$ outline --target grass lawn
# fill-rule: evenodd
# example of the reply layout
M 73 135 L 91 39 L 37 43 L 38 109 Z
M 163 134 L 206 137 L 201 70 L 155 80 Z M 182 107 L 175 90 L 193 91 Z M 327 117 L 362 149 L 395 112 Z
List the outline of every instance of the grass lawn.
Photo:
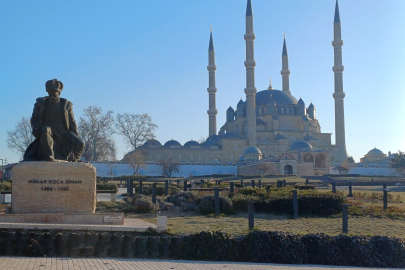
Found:
M 197 233 L 203 231 L 215 231 L 220 230 L 233 235 L 240 235 L 248 233 L 248 223 L 247 214 L 241 214 L 216 217 L 191 214 L 175 215 L 163 211 L 162 215 L 168 215 L 168 226 L 170 233 L 183 234 L 188 234 Z M 290 232 L 298 234 L 323 233 L 330 235 L 339 235 L 342 231 L 342 220 L 340 216 L 327 218 L 313 217 L 301 217 L 298 219 L 292 219 L 291 216 L 283 215 L 261 214 L 255 214 L 255 228 L 262 230 L 281 231 Z M 405 221 L 386 218 L 360 217 L 349 217 L 349 235 L 380 235 L 393 236 L 405 238 Z M 156 224 L 156 215 L 147 215 L 131 214 L 127 217 L 136 217 L 152 223 Z

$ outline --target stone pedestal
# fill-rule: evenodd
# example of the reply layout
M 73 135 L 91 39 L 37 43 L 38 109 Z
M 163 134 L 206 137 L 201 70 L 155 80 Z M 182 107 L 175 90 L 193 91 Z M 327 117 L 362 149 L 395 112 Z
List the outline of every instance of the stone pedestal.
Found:
M 12 213 L 91 213 L 95 213 L 96 203 L 96 169 L 90 163 L 56 162 L 48 162 L 37 161 L 33 162 L 22 162 L 14 166 L 12 172 Z

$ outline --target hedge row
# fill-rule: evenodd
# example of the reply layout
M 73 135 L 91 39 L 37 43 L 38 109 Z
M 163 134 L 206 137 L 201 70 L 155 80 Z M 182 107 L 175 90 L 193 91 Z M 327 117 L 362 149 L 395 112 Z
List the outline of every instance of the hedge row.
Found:
M 113 183 L 97 183 L 96 185 L 96 189 L 99 190 L 107 190 L 118 191 L 118 187 L 117 184 Z
M 270 193 L 267 193 L 265 188 L 241 188 L 238 193 L 232 196 L 232 201 L 234 210 L 237 211 L 247 212 L 248 201 L 255 201 L 254 208 L 256 212 L 277 213 L 282 213 L 293 214 L 293 207 L 291 187 L 280 189 L 271 188 Z M 308 214 L 322 216 L 327 216 L 337 214 L 342 211 L 342 204 L 346 202 L 346 198 L 343 193 L 321 192 L 314 190 L 298 190 L 298 210 L 299 214 Z
M 313 234 L 301 236 L 289 233 L 260 231 L 254 231 L 245 236 L 234 238 L 222 232 L 203 232 L 196 234 L 184 236 L 180 235 L 143 235 L 127 233 L 93 232 L 43 231 L 11 230 L 0 230 L 0 256 L 28 256 L 41 257 L 45 256 L 54 257 L 93 257 L 155 258 L 170 259 L 221 261 L 231 261 L 294 264 L 313 264 L 370 267 L 382 267 L 401 268 L 405 267 L 405 240 L 398 238 L 379 236 L 370 237 L 364 236 L 351 236 L 341 235 L 332 237 L 322 234 Z

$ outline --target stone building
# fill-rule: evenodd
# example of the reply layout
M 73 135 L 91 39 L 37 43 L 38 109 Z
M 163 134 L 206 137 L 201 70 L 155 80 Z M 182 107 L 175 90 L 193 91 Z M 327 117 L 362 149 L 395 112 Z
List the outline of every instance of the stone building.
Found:
M 282 52 L 282 90 L 275 90 L 270 83 L 269 88 L 258 92 L 255 86 L 255 74 L 254 43 L 255 37 L 253 25 L 253 12 L 251 0 L 248 0 L 246 12 L 246 33 L 244 37 L 246 44 L 246 87 L 244 91 L 246 95 L 246 100 L 240 100 L 235 108 L 229 107 L 226 112 L 226 121 L 217 132 L 216 85 L 216 69 L 213 37 L 211 31 L 208 51 L 209 59 L 208 67 L 209 77 L 209 86 L 207 90 L 209 95 L 209 105 L 207 113 L 209 118 L 209 136 L 205 142 L 201 144 L 195 141 L 190 141 L 182 145 L 177 140 L 171 140 L 163 144 L 156 140 L 150 140 L 140 147 L 149 163 L 157 163 L 161 160 L 170 156 L 182 164 L 221 165 L 239 165 L 241 171 L 253 171 L 258 163 L 267 163 L 268 173 L 279 174 L 311 175 L 327 173 L 330 163 L 346 162 L 347 156 L 345 141 L 344 114 L 344 105 L 343 78 L 341 26 L 338 4 L 336 1 L 334 21 L 334 39 L 332 43 L 334 50 L 334 63 L 333 70 L 335 77 L 334 93 L 335 105 L 335 137 L 336 145 L 331 143 L 331 133 L 322 133 L 320 125 L 316 117 L 316 106 L 311 102 L 307 108 L 303 98 L 295 99 L 289 86 L 289 78 L 290 74 L 286 41 L 284 36 Z

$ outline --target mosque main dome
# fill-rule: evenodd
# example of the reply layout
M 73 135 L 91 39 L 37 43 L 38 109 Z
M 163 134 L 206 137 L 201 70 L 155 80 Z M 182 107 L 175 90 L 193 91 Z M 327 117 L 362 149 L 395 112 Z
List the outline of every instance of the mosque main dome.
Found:
M 277 105 L 289 105 L 291 104 L 296 105 L 298 102 L 296 98 L 289 94 L 285 92 L 278 90 L 271 89 L 267 90 L 264 90 L 257 93 L 256 94 L 256 106 L 259 106 L 268 104 L 274 100 L 275 101 Z

